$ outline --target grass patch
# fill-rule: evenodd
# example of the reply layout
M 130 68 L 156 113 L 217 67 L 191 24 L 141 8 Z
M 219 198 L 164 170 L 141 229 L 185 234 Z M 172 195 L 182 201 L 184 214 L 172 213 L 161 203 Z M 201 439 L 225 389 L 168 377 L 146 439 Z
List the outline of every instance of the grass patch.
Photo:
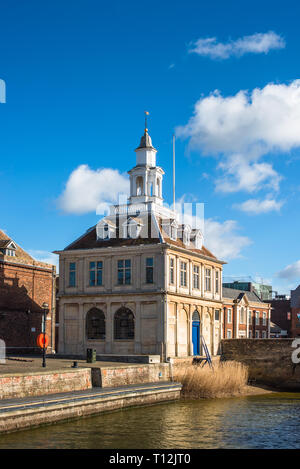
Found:
M 207 364 L 203 367 L 199 365 L 191 365 L 185 368 L 176 370 L 174 374 L 174 380 L 182 383 L 182 396 L 190 398 L 215 398 L 236 396 L 243 393 L 248 383 L 248 368 L 244 365 L 240 363 L 232 361 L 216 363 L 212 370 Z

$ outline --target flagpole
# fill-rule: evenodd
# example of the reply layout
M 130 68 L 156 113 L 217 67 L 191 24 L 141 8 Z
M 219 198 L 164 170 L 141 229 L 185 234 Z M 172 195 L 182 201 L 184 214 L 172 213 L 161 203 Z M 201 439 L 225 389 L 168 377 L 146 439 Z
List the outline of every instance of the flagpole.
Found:
M 173 134 L 173 211 L 175 211 L 175 134 Z

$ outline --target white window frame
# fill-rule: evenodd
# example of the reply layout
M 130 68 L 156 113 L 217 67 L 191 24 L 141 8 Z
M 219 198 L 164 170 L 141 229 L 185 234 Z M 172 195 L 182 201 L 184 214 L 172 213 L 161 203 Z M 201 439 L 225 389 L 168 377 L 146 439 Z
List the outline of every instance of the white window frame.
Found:
M 187 278 L 188 280 L 187 271 L 187 267 L 188 263 L 185 261 L 180 261 L 180 286 L 183 287 L 187 287 Z M 185 266 L 185 268 L 182 267 Z
M 200 266 L 198 265 L 193 265 L 193 288 L 197 290 L 201 289 L 200 288 Z
M 262 321 L 263 326 L 266 326 L 267 324 L 267 313 L 265 312 L 263 312 L 263 316 Z
M 171 285 L 175 285 L 175 259 L 174 257 L 170 257 L 169 260 L 169 284 Z
M 212 274 L 212 269 L 210 268 L 206 268 L 205 266 L 205 291 L 207 292 L 211 292 L 212 290 L 211 280 Z M 209 275 L 206 274 L 209 272 Z M 209 288 L 207 288 L 208 286 L 209 284 Z
M 232 324 L 232 308 L 227 308 L 227 322 L 228 324 Z M 229 318 L 229 312 L 230 314 L 230 321 Z

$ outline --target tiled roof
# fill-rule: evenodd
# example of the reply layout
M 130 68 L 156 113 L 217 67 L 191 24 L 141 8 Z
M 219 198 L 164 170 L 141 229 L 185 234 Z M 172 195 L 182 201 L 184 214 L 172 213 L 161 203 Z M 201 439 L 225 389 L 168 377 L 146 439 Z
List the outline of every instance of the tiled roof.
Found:
M 3 260 L 15 261 L 24 264 L 37 265 L 47 267 L 51 269 L 52 265 L 44 263 L 44 262 L 37 261 L 33 258 L 25 251 L 13 240 L 8 236 L 1 230 L 0 231 L 0 248 L 5 248 L 12 240 L 16 247 L 15 256 L 7 256 L 0 252 L 0 258 L 5 259 Z
M 112 238 L 108 240 L 97 240 L 96 231 L 96 227 L 95 227 L 82 236 L 66 247 L 65 250 L 89 249 L 111 247 L 132 246 L 144 244 L 156 244 L 160 243 L 159 238 L 146 238 L 138 237 L 137 239 L 127 238 Z
M 135 239 L 118 237 L 120 238 L 111 238 L 107 240 L 97 239 L 96 226 L 90 229 L 83 235 L 65 248 L 65 250 L 89 249 L 110 247 L 133 246 L 144 244 L 158 244 L 162 242 L 162 239 L 171 246 L 183 248 L 193 253 L 198 254 L 216 260 L 218 259 L 207 249 L 203 245 L 202 249 L 196 249 L 192 240 L 189 246 L 186 246 L 180 238 L 175 241 L 169 238 L 162 227 L 162 219 L 151 216 L 151 237 L 147 237 L 148 225 L 147 220 L 148 214 L 143 215 L 141 213 L 138 217 L 131 216 L 129 217 L 139 221 L 143 226 L 140 236 Z M 122 232 L 124 220 L 126 221 L 126 216 L 120 216 L 119 220 L 120 232 L 120 236 L 122 236 Z

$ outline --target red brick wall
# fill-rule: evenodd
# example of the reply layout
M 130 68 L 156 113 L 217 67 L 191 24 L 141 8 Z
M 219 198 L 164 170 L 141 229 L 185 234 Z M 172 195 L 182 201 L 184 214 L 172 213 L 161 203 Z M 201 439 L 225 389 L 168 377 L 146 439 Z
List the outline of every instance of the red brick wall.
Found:
M 50 342 L 49 350 L 55 347 L 53 329 L 54 327 L 53 322 L 55 319 L 55 304 L 53 301 L 53 276 L 56 272 L 51 270 L 51 266 L 47 269 L 37 265 L 33 266 L 22 264 L 18 264 L 11 262 L 0 262 L 0 338 L 5 341 L 8 353 L 13 350 L 23 352 L 22 348 L 28 352 L 39 351 L 36 344 L 37 335 L 41 333 L 43 312 L 42 305 L 45 301 L 49 306 L 49 311 L 46 326 L 46 332 L 49 336 Z M 35 327 L 35 331 L 31 330 Z
M 255 338 L 255 331 L 259 331 L 259 338 L 262 338 L 262 332 L 265 331 L 268 333 L 268 308 L 264 307 L 265 308 L 252 307 L 250 306 L 252 320 L 249 325 L 249 329 L 252 333 L 251 338 Z M 223 307 L 224 314 L 223 337 L 225 339 L 227 339 L 227 332 L 229 328 L 232 332 L 232 338 L 238 338 L 236 336 L 237 306 L 228 303 L 228 304 L 224 303 L 224 309 Z M 227 322 L 227 312 L 230 307 L 232 311 L 232 322 L 230 323 Z M 239 327 L 239 331 L 245 331 L 245 334 L 247 328 L 246 324 L 241 324 L 240 322 Z M 255 320 L 255 313 L 257 310 L 259 313 L 259 323 L 260 324 L 256 325 Z M 263 312 L 267 312 L 267 318 L 266 325 L 263 325 Z M 249 338 L 245 335 L 245 336 L 244 338 Z

